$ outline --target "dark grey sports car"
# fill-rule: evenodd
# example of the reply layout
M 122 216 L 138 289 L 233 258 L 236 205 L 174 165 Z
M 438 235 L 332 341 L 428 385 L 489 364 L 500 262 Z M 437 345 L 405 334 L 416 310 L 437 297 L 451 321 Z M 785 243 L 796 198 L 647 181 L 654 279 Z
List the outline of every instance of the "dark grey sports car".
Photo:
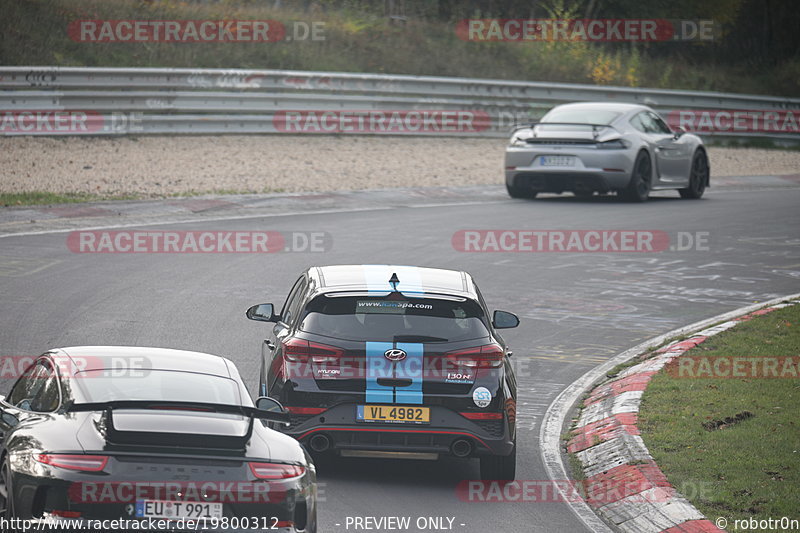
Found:
M 96 530 L 169 529 L 316 531 L 315 469 L 304 449 L 293 439 L 267 426 L 288 421 L 289 416 L 275 399 L 259 398 L 254 406 L 234 364 L 225 358 L 201 353 L 157 348 L 108 347 L 77 347 L 51 350 L 38 358 L 16 382 L 7 397 L 0 397 L 0 503 L 5 517 L 70 527 L 69 521 L 81 521 Z

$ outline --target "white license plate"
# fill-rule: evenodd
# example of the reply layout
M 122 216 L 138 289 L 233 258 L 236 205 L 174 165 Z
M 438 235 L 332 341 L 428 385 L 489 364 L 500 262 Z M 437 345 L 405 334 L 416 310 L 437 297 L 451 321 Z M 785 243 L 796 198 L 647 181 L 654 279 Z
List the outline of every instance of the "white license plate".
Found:
M 570 167 L 575 166 L 576 162 L 574 156 L 540 156 L 540 162 L 541 166 L 556 167 Z
M 184 519 L 221 518 L 223 515 L 223 506 L 221 502 L 197 502 L 175 501 L 149 500 L 137 500 L 136 505 L 136 517 L 143 518 Z

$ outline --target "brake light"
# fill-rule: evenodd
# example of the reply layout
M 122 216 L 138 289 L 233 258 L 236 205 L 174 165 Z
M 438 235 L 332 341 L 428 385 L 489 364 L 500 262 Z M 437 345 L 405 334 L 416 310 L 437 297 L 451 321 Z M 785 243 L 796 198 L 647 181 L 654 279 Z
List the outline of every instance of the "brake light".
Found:
M 459 414 L 464 417 L 471 420 L 498 420 L 502 419 L 504 413 L 486 412 L 460 412 Z
M 310 359 L 312 362 L 320 364 L 325 363 L 333 363 L 338 361 L 344 353 L 342 349 L 301 339 L 291 339 L 283 343 L 283 353 L 286 360 L 293 362 L 306 362 Z
M 292 414 L 303 415 L 314 415 L 319 414 L 327 410 L 324 408 L 302 407 L 285 406 L 286 411 Z
M 34 457 L 38 462 L 52 466 L 72 470 L 91 472 L 95 472 L 102 471 L 105 467 L 109 458 L 105 456 L 85 455 L 45 454 L 40 454 Z
M 447 352 L 446 356 L 450 362 L 456 365 L 472 368 L 497 368 L 501 366 L 504 358 L 504 353 L 501 347 L 496 344 L 489 344 L 481 346 Z
M 255 477 L 259 479 L 278 480 L 283 480 L 301 476 L 306 472 L 303 466 L 274 463 L 257 463 L 251 462 L 249 465 L 251 471 Z

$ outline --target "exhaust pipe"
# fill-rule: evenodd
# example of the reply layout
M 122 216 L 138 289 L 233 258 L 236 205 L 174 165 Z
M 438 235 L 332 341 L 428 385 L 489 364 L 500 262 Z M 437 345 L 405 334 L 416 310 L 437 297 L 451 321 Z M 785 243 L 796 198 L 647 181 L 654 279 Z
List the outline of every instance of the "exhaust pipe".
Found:
M 324 434 L 316 434 L 310 438 L 309 443 L 310 448 L 315 452 L 320 453 L 327 451 L 331 447 L 331 442 L 328 436 Z
M 472 443 L 468 440 L 464 439 L 456 439 L 451 445 L 451 453 L 455 456 L 461 458 L 469 456 L 472 452 L 473 447 Z

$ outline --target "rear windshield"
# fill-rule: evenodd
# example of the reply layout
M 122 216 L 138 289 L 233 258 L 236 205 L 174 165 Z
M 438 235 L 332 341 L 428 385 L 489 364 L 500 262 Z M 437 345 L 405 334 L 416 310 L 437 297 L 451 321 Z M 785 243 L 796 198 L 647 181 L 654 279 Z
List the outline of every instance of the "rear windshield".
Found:
M 300 326 L 300 331 L 349 340 L 412 342 L 442 342 L 473 339 L 485 337 L 489 334 L 482 309 L 476 302 L 466 299 L 457 301 L 429 298 L 413 298 L 391 299 L 384 297 L 322 295 L 310 302 Z
M 138 369 L 134 370 L 92 370 L 79 372 L 71 382 L 79 384 L 88 402 L 102 402 L 118 400 L 154 400 L 199 402 L 241 405 L 238 389 L 235 381 L 227 378 L 207 374 L 164 370 Z
M 541 123 L 553 122 L 568 123 L 592 124 L 609 125 L 622 113 L 609 110 L 594 110 L 582 108 L 566 108 L 560 109 L 556 108 L 547 113 L 541 120 Z

